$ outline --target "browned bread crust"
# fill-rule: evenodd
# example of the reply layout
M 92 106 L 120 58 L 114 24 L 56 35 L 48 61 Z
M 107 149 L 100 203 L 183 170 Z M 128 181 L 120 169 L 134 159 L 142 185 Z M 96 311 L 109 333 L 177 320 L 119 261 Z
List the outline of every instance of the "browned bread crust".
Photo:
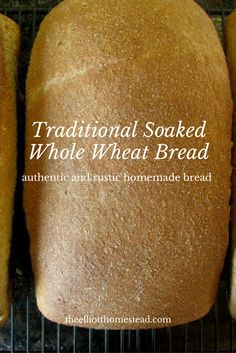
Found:
M 0 94 L 1 98 L 0 107 L 0 325 L 4 323 L 8 317 L 9 307 L 9 292 L 8 265 L 10 253 L 10 247 L 12 231 L 12 224 L 14 197 L 16 178 L 16 82 L 17 60 L 20 42 L 18 25 L 10 19 L 3 15 L 0 15 Z
M 236 166 L 236 147 L 235 143 L 236 131 L 236 108 L 234 108 L 233 131 L 233 142 L 234 142 L 232 163 L 233 165 L 232 190 L 233 199 L 231 215 L 232 223 L 232 246 L 230 250 L 231 258 L 231 280 L 229 300 L 229 305 L 232 316 L 236 319 L 236 258 L 235 254 L 236 248 L 236 202 L 235 204 L 236 196 L 236 174 L 235 170 Z M 236 11 L 231 13 L 226 22 L 225 30 L 227 57 L 229 67 L 231 83 L 232 91 L 235 104 L 236 104 Z
M 37 303 L 43 314 L 53 322 L 73 324 L 65 321 L 68 315 L 79 318 L 85 315 L 96 317 L 104 315 L 108 317 L 171 317 L 171 326 L 199 319 L 208 312 L 214 302 L 228 242 L 228 234 L 231 162 L 231 128 L 232 106 L 228 73 L 225 57 L 214 26 L 202 9 L 193 0 L 136 0 L 84 1 L 66 0 L 55 8 L 42 23 L 33 48 L 27 81 L 26 164 L 26 174 L 82 174 L 88 171 L 94 174 L 122 173 L 151 175 L 177 173 L 200 174 L 213 173 L 212 183 L 123 183 L 67 183 L 25 183 L 24 204 L 31 241 L 31 253 L 36 286 Z M 97 120 L 104 125 L 120 124 L 124 126 L 137 119 L 142 126 L 149 120 L 165 125 L 176 125 L 180 119 L 187 125 L 199 126 L 204 118 L 207 122 L 207 138 L 202 140 L 210 142 L 209 160 L 184 160 L 156 161 L 151 158 L 144 161 L 111 161 L 107 159 L 92 162 L 88 157 L 78 161 L 29 160 L 31 143 L 55 142 L 55 138 L 46 139 L 44 134 L 36 140 L 32 138 L 36 130 L 31 126 L 34 121 L 46 121 L 51 125 L 69 126 L 75 119 L 93 124 Z M 170 323 L 136 323 L 89 324 L 76 322 L 80 326 L 103 328 L 146 328 L 170 325 Z M 139 136 L 134 139 L 117 140 L 125 147 L 144 146 L 147 141 Z M 202 141 L 184 138 L 173 142 L 180 146 L 201 145 Z M 98 139 L 79 139 L 79 145 L 89 150 Z M 72 140 L 64 138 L 56 141 L 59 146 L 68 147 Z M 150 155 L 154 154 L 157 142 L 153 139 L 149 141 Z

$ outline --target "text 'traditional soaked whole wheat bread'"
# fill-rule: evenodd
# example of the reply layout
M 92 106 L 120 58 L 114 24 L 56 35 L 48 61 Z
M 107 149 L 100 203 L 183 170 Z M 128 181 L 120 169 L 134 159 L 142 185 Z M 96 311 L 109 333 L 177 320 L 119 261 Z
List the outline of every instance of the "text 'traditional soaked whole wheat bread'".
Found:
M 10 19 L 3 15 L 0 15 L 0 94 L 1 98 L 0 105 L 0 325 L 5 322 L 8 316 L 9 308 L 9 292 L 8 265 L 10 253 L 10 249 L 12 230 L 12 221 L 13 215 L 14 197 L 16 178 L 16 85 L 17 63 L 20 41 L 19 37 L 20 35 L 18 25 Z
M 231 276 L 229 296 L 229 305 L 232 316 L 236 319 L 236 174 L 235 170 L 236 166 L 236 147 L 235 143 L 236 131 L 236 110 L 234 107 L 233 132 L 233 142 L 234 142 L 232 163 L 233 165 L 232 188 L 232 200 L 233 200 L 231 213 L 232 225 L 232 238 L 230 252 L 230 258 Z M 226 44 L 227 54 L 227 58 L 229 67 L 231 82 L 232 91 L 235 104 L 236 104 L 236 11 L 233 11 L 227 19 L 225 27 Z
M 95 175 L 126 173 L 133 175 L 168 175 L 172 172 L 205 175 L 212 172 L 212 182 L 139 183 L 115 182 L 26 182 L 24 192 L 24 205 L 31 242 L 31 253 L 36 286 L 37 303 L 42 313 L 50 320 L 65 324 L 99 328 L 147 328 L 181 324 L 200 318 L 208 312 L 214 302 L 228 242 L 228 234 L 231 162 L 231 124 L 232 106 L 227 66 L 221 45 L 212 22 L 199 6 L 191 0 L 135 0 L 85 1 L 66 0 L 55 8 L 42 23 L 33 48 L 27 81 L 26 174 L 55 175 L 59 174 L 80 175 L 89 172 Z M 180 119 L 187 126 L 199 126 L 204 119 L 207 123 L 205 138 L 162 140 L 166 144 L 191 147 L 210 142 L 209 158 L 205 160 L 169 160 L 157 161 L 152 158 L 137 161 L 104 159 L 93 161 L 87 156 L 79 161 L 67 160 L 30 159 L 31 143 L 54 143 L 61 148 L 68 148 L 72 141 L 89 151 L 94 143 L 121 143 L 123 148 L 149 145 L 151 156 L 156 149 L 157 139 L 146 140 L 139 135 L 133 139 L 79 139 L 45 137 L 45 128 L 40 138 L 33 138 L 35 131 L 34 121 L 43 121 L 51 125 L 70 126 L 74 120 L 95 124 L 96 119 L 102 125 L 128 125 L 137 119 L 142 128 L 149 120 L 164 126 L 176 125 Z M 161 318 L 155 322 L 139 322 L 148 316 Z M 99 317 L 105 317 L 112 322 L 98 323 Z

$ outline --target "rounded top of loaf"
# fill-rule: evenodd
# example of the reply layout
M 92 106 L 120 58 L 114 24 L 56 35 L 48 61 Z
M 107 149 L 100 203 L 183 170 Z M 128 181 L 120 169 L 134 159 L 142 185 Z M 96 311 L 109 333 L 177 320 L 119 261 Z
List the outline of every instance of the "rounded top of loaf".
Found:
M 177 62 L 180 68 L 179 77 L 181 78 L 183 73 L 191 75 L 197 61 L 206 61 L 206 66 L 211 63 L 213 71 L 219 58 L 224 59 L 222 50 L 213 23 L 203 10 L 193 0 L 119 0 L 102 1 L 86 0 L 81 1 L 73 0 L 65 0 L 53 9 L 46 17 L 42 23 L 34 45 L 31 60 L 34 64 L 34 68 L 29 70 L 28 79 L 28 85 L 33 85 L 33 90 L 28 98 L 28 103 L 37 96 L 42 89 L 48 91 L 51 87 L 69 80 L 74 80 L 78 77 L 101 73 L 108 69 L 126 66 L 139 66 L 156 61 L 166 61 L 166 68 Z M 216 71 L 225 74 L 225 67 L 222 61 Z M 189 55 L 189 67 L 185 66 L 185 57 Z M 55 61 L 55 51 L 58 55 Z
M 8 17 L 0 13 L 0 32 L 2 36 L 2 41 L 1 45 L 3 46 L 3 59 L 6 65 L 5 69 L 8 75 L 9 83 L 15 90 L 16 84 L 15 80 L 16 82 L 17 60 L 19 55 L 20 37 L 20 28 L 18 24 Z
M 19 25 L 13 20 L 7 16 L 3 14 L 0 13 L 0 21 L 1 25 L 5 30 L 16 33 L 18 36 L 20 31 L 19 29 Z
M 8 17 L 2 14 L 0 14 L 0 28 L 3 38 L 3 42 L 5 55 L 7 55 L 7 60 L 11 54 L 18 54 L 18 50 L 20 38 L 20 29 L 18 24 L 14 21 Z

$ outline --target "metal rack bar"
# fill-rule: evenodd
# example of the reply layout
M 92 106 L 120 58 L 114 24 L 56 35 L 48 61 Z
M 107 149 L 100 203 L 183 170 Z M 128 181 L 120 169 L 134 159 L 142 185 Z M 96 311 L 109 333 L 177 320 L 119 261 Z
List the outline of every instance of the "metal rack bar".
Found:
M 57 324 L 57 353 L 60 353 L 60 324 Z
M 36 35 L 36 10 L 37 9 L 33 8 L 33 18 L 32 33 L 32 43 Z
M 136 330 L 136 352 L 139 353 L 141 352 L 140 339 L 140 330 Z
M 77 344 L 76 346 L 77 338 L 77 327 L 74 326 L 73 329 L 73 353 L 76 353 L 76 348 Z
M 27 294 L 26 305 L 26 352 L 29 353 L 29 298 Z
M 131 352 L 132 341 L 131 334 L 132 333 L 131 330 L 128 330 L 128 352 Z
M 203 319 L 200 319 L 200 320 L 199 324 L 200 323 L 199 338 L 199 352 L 202 353 L 204 351 L 203 346 Z
M 0 7 L 0 12 L 5 13 L 3 12 L 8 12 L 10 15 L 18 13 L 20 11 L 26 14 L 31 14 L 33 10 L 40 14 L 45 14 L 49 12 L 53 8 L 48 8 L 44 7 L 40 8 L 35 7 L 31 8 L 23 7 L 15 7 L 13 8 L 9 7 L 3 8 L 5 7 Z M 211 15 L 221 15 L 222 13 L 222 8 L 212 8 L 209 10 Z M 231 8 L 223 8 L 226 16 L 230 14 L 232 10 Z
M 157 348 L 156 343 L 156 331 L 157 330 L 153 329 L 152 328 L 151 337 L 152 343 L 151 341 L 152 347 L 152 352 L 156 352 Z
M 93 329 L 89 329 L 89 353 L 93 353 Z
M 215 344 L 215 352 L 218 353 L 219 351 L 219 330 L 218 313 L 218 304 L 216 303 L 214 308 L 215 322 L 215 338 L 214 336 Z
M 120 333 L 120 351 L 121 353 L 125 352 L 125 351 L 124 344 L 125 346 L 124 337 L 125 335 L 124 330 L 121 330 Z
M 104 330 L 104 353 L 108 353 L 109 351 L 109 330 Z
M 172 353 L 172 328 L 170 328 L 172 327 L 168 328 L 168 333 L 169 347 L 169 352 Z
M 44 353 L 45 349 L 44 351 L 45 343 L 45 324 L 43 315 L 41 315 L 41 353 Z
M 14 348 L 14 304 L 12 304 L 11 307 L 11 320 L 10 333 L 11 349 L 11 353 L 14 353 L 15 349 Z
M 9 15 L 13 14 L 17 14 L 20 11 L 26 14 L 31 14 L 34 9 L 37 13 L 47 14 L 52 8 L 45 8 L 47 7 L 39 8 L 35 7 L 27 8 L 22 7 L 18 6 L 20 7 L 0 7 L 0 12 L 4 13 L 5 11 L 9 13 Z

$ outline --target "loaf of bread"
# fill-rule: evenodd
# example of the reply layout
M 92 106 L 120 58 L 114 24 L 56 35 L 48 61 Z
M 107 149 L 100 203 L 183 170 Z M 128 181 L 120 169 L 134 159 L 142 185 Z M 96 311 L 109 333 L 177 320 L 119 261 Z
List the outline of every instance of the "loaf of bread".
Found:
M 230 274 L 231 280 L 229 294 L 229 305 L 232 316 L 236 319 L 236 170 L 235 172 L 236 164 L 236 119 L 236 110 L 234 107 L 233 132 L 233 152 L 232 163 L 233 167 L 232 184 L 232 202 L 231 215 L 232 225 L 230 253 Z M 233 98 L 236 105 L 236 11 L 233 11 L 227 19 L 225 26 L 225 34 L 226 44 L 227 58 L 229 67 L 231 83 Z
M 206 314 L 214 303 L 228 243 L 228 226 L 230 213 L 231 139 L 232 105 L 228 71 L 224 54 L 214 26 L 202 9 L 193 0 L 114 0 L 106 1 L 82 0 L 66 0 L 58 5 L 42 22 L 33 48 L 27 80 L 26 156 L 25 165 L 24 205 L 31 242 L 31 254 L 39 309 L 49 319 L 58 323 L 87 327 L 116 329 L 160 327 L 185 323 L 199 318 Z M 137 120 L 139 128 L 135 137 L 71 137 L 62 136 L 63 127 L 68 128 L 75 122 L 80 126 L 131 126 Z M 104 158 L 93 160 L 89 152 L 95 143 L 116 143 L 124 149 L 149 147 L 149 158 L 137 160 Z M 141 133 L 149 121 L 158 126 L 177 126 L 180 120 L 185 126 L 198 128 L 206 121 L 205 133 L 203 137 L 145 138 Z M 156 160 L 152 158 L 160 141 L 171 146 L 199 148 L 209 142 L 209 155 L 207 159 L 173 159 Z M 88 152 L 83 159 L 52 158 L 45 154 L 38 159 L 32 153 L 33 146 L 40 144 L 65 149 L 70 148 L 72 143 Z M 142 176 L 168 175 L 172 173 L 180 174 L 181 180 L 174 182 L 132 181 L 125 179 L 123 174 L 135 177 Z M 193 176 L 211 176 L 212 181 L 183 181 L 183 172 Z M 120 181 L 101 181 L 101 175 L 120 176 Z M 72 176 L 84 176 L 88 178 L 74 181 Z
M 10 253 L 10 249 L 12 230 L 12 224 L 14 201 L 14 196 L 16 180 L 16 91 L 16 84 L 17 62 L 19 47 L 19 29 L 17 24 L 10 19 L 3 15 L 0 15 L 0 94 L 1 98 L 0 105 L 0 196 L 0 284 L 0 325 L 4 323 L 8 316 L 9 308 L 9 292 L 8 265 Z

